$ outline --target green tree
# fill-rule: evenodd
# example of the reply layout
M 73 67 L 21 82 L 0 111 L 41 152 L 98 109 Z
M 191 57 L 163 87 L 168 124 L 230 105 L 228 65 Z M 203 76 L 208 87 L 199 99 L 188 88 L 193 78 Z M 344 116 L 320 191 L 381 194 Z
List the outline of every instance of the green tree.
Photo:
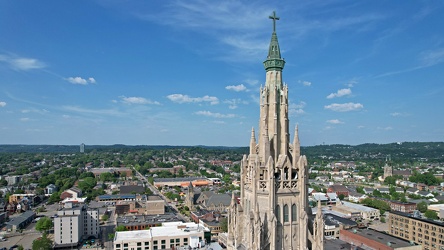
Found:
M 36 224 L 35 228 L 36 230 L 41 232 L 45 232 L 52 228 L 53 227 L 53 223 L 51 219 L 47 217 L 41 217 L 41 218 Z
M 102 214 L 102 219 L 103 221 L 107 221 L 109 219 L 109 215 L 108 214 L 104 214 L 103 216 Z
M 113 240 L 115 235 L 115 233 L 109 233 L 108 235 L 108 239 L 111 240 Z
M 127 229 L 124 225 L 120 225 L 116 227 L 116 232 L 125 231 L 127 231 Z
M 341 193 L 341 195 L 340 193 L 338 197 L 341 201 L 344 200 L 345 196 L 345 195 Z
M 220 224 L 222 232 L 228 232 L 228 220 L 227 218 L 223 218 L 221 219 L 220 220 Z
M 89 192 L 96 186 L 97 182 L 95 178 L 91 177 L 86 177 L 83 179 L 79 180 L 78 185 L 79 188 L 85 193 Z
M 424 214 L 424 215 L 426 218 L 435 220 L 439 219 L 437 212 L 432 210 L 427 210 Z
M 381 217 L 380 219 L 381 223 L 385 223 L 386 221 L 385 217 Z
M 100 174 L 100 180 L 103 182 L 112 181 L 113 179 L 113 175 L 110 173 L 109 172 L 105 172 L 105 173 Z
M 184 173 L 183 169 L 181 167 L 178 172 L 177 177 L 184 177 L 185 176 Z
M 7 186 L 8 184 L 8 183 L 5 179 L 1 179 L 0 182 L 0 186 Z
M 425 213 L 427 210 L 428 206 L 426 202 L 425 201 L 421 201 L 423 202 L 419 202 L 417 205 L 417 208 L 420 212 Z
M 361 194 L 365 194 L 364 187 L 362 186 L 357 186 L 356 188 L 356 192 Z
M 52 249 L 52 240 L 47 237 L 46 233 L 44 233 L 42 237 L 37 239 L 33 241 L 32 246 L 32 250 L 45 250 Z

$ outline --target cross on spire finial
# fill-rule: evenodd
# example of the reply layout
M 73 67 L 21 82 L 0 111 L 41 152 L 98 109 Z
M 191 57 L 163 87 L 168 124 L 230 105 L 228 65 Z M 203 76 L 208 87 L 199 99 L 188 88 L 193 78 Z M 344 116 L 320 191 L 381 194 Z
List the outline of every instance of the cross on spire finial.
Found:
M 274 11 L 273 10 L 273 15 L 268 17 L 271 19 L 273 19 L 273 32 L 277 31 L 276 30 L 276 20 L 279 20 L 280 18 L 276 16 L 276 12 Z

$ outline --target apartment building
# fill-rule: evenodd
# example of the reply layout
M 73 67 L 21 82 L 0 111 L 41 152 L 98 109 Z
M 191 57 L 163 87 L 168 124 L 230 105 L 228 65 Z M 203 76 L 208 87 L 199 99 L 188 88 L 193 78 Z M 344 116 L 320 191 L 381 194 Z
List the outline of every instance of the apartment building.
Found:
M 444 249 L 444 223 L 432 220 L 424 219 L 415 217 L 411 214 L 404 213 L 400 212 L 392 211 L 389 215 L 389 234 L 410 241 L 417 243 L 422 245 L 422 250 L 439 250 Z
M 75 247 L 79 244 L 81 240 L 86 239 L 91 236 L 98 238 L 100 233 L 99 226 L 99 213 L 97 209 L 89 209 L 86 205 L 80 204 L 66 203 L 64 208 L 58 211 L 54 219 L 54 238 L 55 248 Z

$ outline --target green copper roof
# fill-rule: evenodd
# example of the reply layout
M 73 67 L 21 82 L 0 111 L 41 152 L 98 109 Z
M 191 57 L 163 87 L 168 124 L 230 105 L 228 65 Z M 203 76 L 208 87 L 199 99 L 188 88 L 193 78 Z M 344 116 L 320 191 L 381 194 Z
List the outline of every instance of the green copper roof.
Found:
M 277 17 L 275 12 L 273 12 L 273 16 L 268 17 L 273 20 L 273 31 L 270 44 L 269 46 L 269 50 L 267 58 L 263 63 L 266 70 L 266 71 L 273 70 L 277 70 L 282 71 L 283 67 L 284 69 L 285 62 L 281 57 L 279 45 L 277 36 L 276 31 L 276 20 L 279 20 L 279 17 Z

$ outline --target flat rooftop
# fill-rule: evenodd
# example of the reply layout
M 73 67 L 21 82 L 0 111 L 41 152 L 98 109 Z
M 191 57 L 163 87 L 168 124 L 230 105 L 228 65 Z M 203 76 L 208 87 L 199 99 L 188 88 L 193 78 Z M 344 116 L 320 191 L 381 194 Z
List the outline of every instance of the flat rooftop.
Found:
M 385 245 L 389 242 L 398 248 L 404 247 L 408 247 L 412 246 L 410 242 L 390 235 L 371 229 L 350 229 L 346 231 L 348 231 L 354 233 L 363 237 L 368 238 Z
M 202 233 L 208 229 L 205 228 L 193 222 L 188 223 L 178 222 L 172 222 L 168 223 L 164 223 L 161 227 L 153 227 L 148 230 L 140 230 L 130 231 L 116 232 L 114 242 L 125 241 L 123 242 L 132 241 L 140 241 L 144 239 L 148 239 L 153 238 L 166 236 L 171 237 L 184 237 L 196 235 L 196 233 Z
M 356 210 L 361 211 L 370 212 L 378 210 L 376 209 L 361 205 L 352 203 L 350 202 L 342 201 L 342 205 Z
M 153 223 L 157 224 L 161 223 L 166 222 L 180 221 L 179 217 L 176 214 L 172 213 L 164 213 L 166 214 L 154 215 L 135 215 L 121 216 L 117 218 L 117 225 L 131 226 L 140 225 L 153 224 Z

